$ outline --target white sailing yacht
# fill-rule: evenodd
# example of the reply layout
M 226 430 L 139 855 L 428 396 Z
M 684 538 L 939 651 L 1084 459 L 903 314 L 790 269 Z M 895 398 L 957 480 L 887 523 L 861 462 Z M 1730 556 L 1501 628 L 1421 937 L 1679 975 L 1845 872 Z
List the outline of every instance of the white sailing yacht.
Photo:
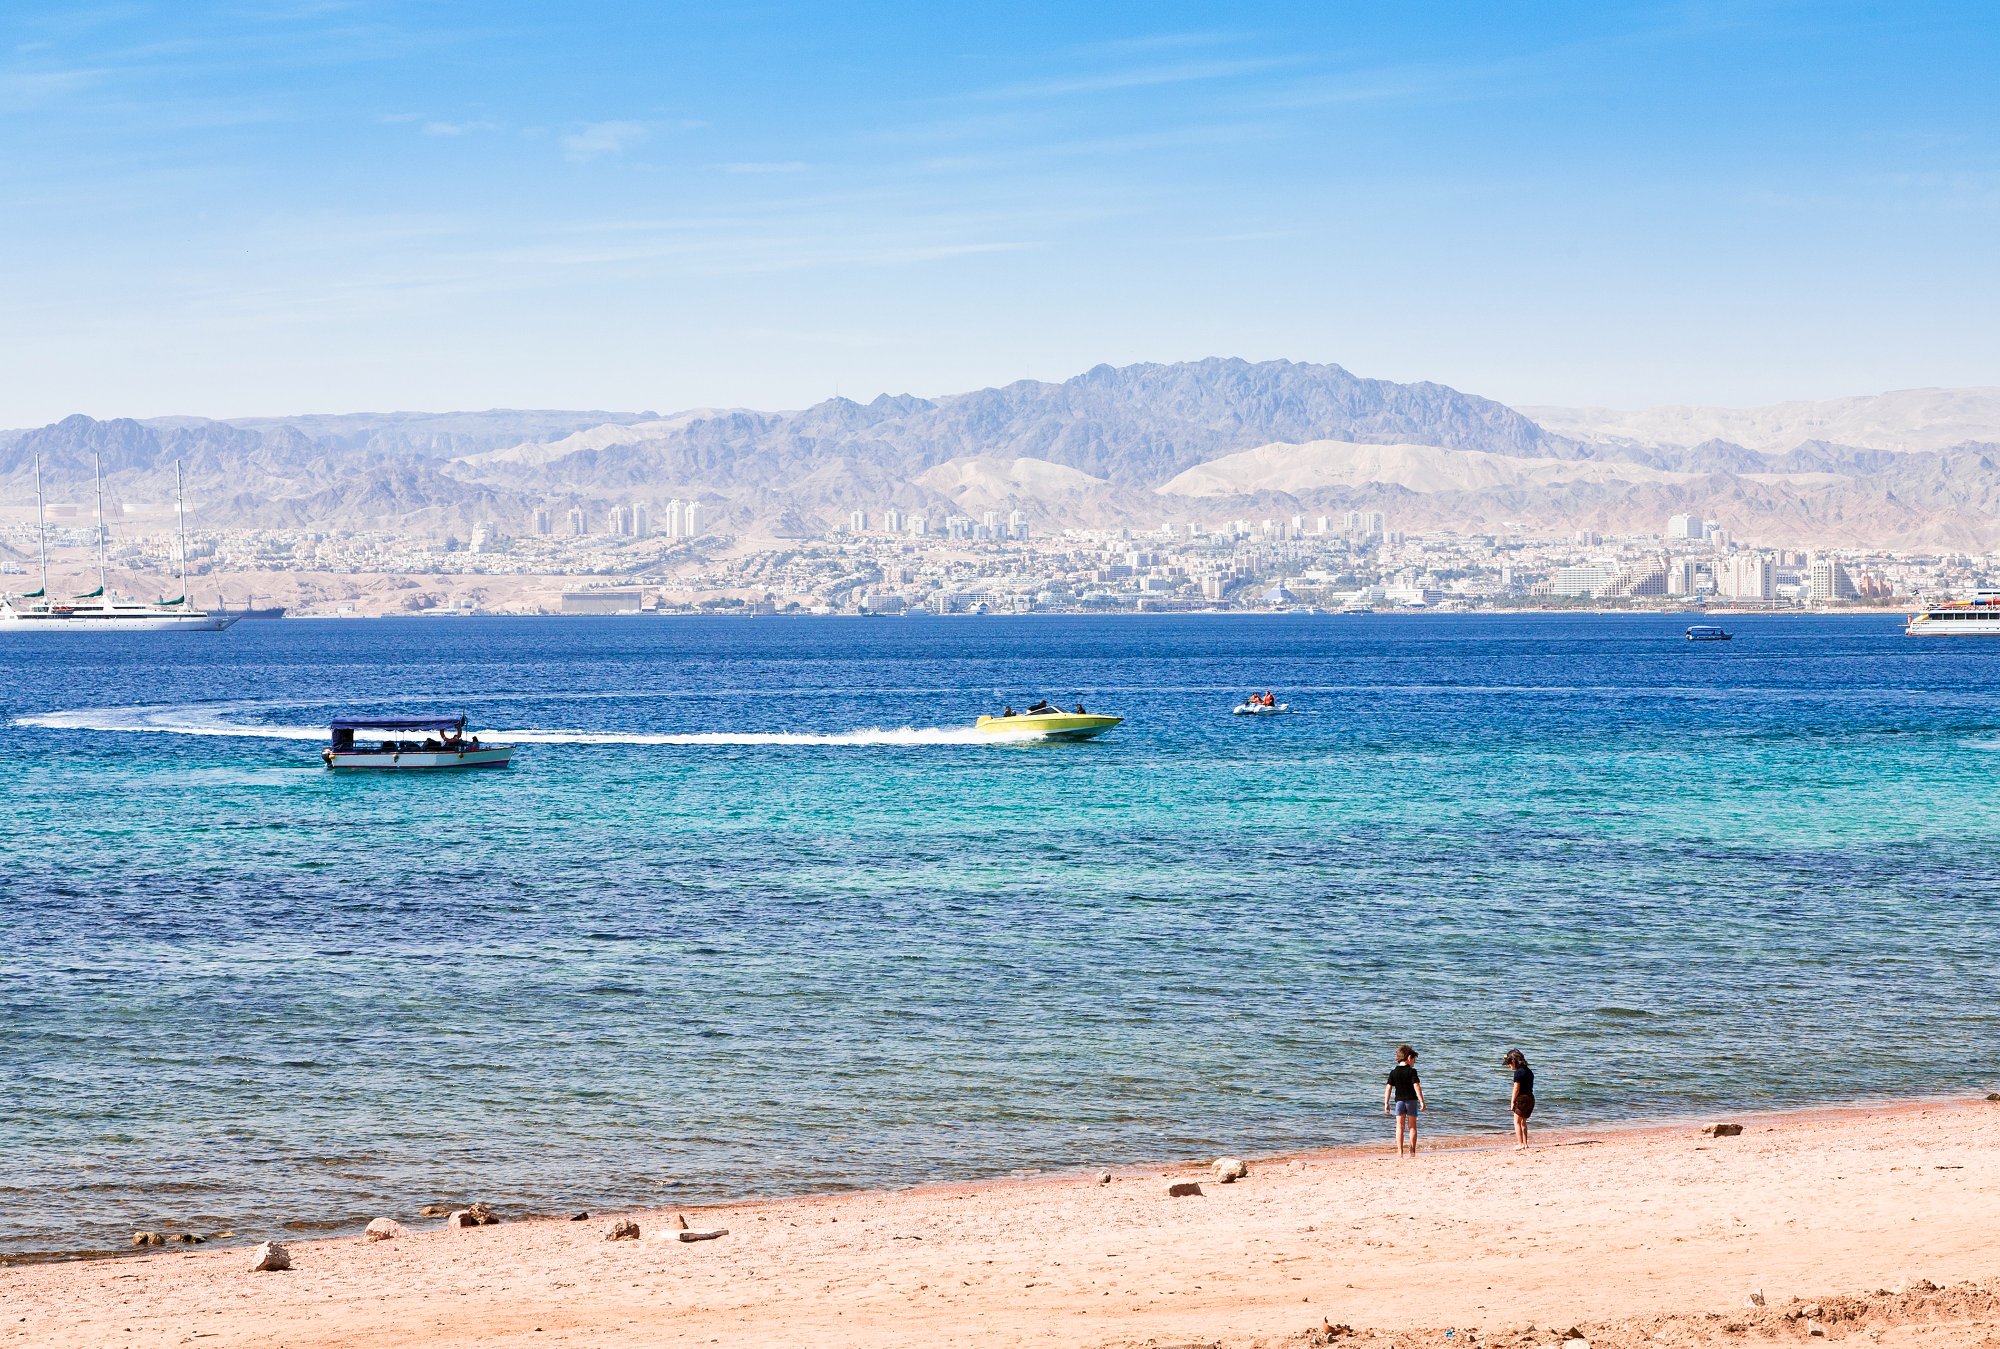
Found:
M 104 520 L 101 457 L 95 461 L 97 498 L 97 537 L 100 584 L 94 591 L 65 600 L 49 597 L 46 525 L 40 460 L 37 454 L 35 464 L 41 571 L 39 590 L 0 598 L 0 632 L 55 631 L 69 632 L 192 631 L 222 631 L 237 621 L 237 615 L 195 609 L 188 603 L 185 516 L 181 463 L 176 463 L 177 507 L 179 526 L 181 596 L 147 602 L 116 596 L 108 588 L 107 537 Z

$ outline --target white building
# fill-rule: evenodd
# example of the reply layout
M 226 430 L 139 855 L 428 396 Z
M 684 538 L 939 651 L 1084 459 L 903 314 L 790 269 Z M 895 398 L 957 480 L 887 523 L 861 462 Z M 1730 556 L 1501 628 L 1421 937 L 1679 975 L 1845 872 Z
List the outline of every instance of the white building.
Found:
M 568 514 L 569 529 L 572 536 L 582 537 L 588 533 L 586 517 L 583 506 L 579 505 L 571 508 Z
M 892 507 L 884 512 L 884 529 L 891 534 L 900 534 L 904 528 L 904 517 L 902 511 Z
M 1858 592 L 1845 568 L 1837 560 L 1827 557 L 1815 557 L 1809 563 L 1807 572 L 1806 601 L 1812 604 L 1822 604 L 1857 598 Z
M 1777 599 L 1776 569 L 1768 556 L 1760 553 L 1738 553 L 1717 563 L 1717 591 L 1720 598 L 1741 602 L 1767 602 Z
M 634 502 L 630 509 L 631 517 L 631 533 L 636 538 L 644 538 L 650 535 L 650 521 L 648 508 L 644 503 Z
M 1007 526 L 1009 538 L 1019 540 L 1026 540 L 1029 535 L 1027 522 L 1022 511 L 1017 509 L 1010 512 Z
M 1687 514 L 1677 514 L 1669 517 L 1666 530 L 1666 537 L 1670 540 L 1697 540 L 1701 538 L 1701 521 L 1698 517 Z
M 1696 595 L 1698 586 L 1698 568 L 1693 558 L 1671 558 L 1666 565 L 1666 594 L 1670 596 L 1683 597 Z
M 551 513 L 547 508 L 538 508 L 533 512 L 532 521 L 533 532 L 540 536 L 550 536 L 553 532 L 553 521 Z
M 858 535 L 868 533 L 869 523 L 869 517 L 867 511 L 860 509 L 856 509 L 851 513 L 849 525 L 851 532 Z

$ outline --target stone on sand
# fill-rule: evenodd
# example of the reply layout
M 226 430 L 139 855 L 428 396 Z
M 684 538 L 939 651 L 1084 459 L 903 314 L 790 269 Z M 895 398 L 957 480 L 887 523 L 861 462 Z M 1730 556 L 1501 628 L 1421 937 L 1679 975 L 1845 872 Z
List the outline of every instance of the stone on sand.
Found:
M 640 1225 L 630 1218 L 621 1218 L 612 1222 L 605 1232 L 605 1239 L 610 1241 L 623 1240 L 638 1240 L 641 1235 Z
M 1753 1307 L 1762 1307 L 1766 1305 L 1766 1299 L 1760 1289 L 1751 1289 L 1747 1296 L 1746 1305 Z
M 407 1229 L 393 1220 L 385 1217 L 379 1217 L 370 1221 L 364 1230 L 364 1239 L 369 1242 L 377 1242 L 395 1239 L 407 1235 Z
M 1701 1132 L 1705 1136 L 1716 1138 L 1731 1137 L 1742 1135 L 1743 1128 L 1740 1124 L 1730 1123 L 1716 1123 L 1704 1127 Z
M 135 1247 L 151 1247 L 164 1246 L 167 1238 L 162 1233 L 150 1231 L 135 1231 L 132 1236 L 131 1245 Z
M 1227 1184 L 1248 1176 L 1249 1168 L 1246 1162 L 1239 1158 L 1225 1157 L 1216 1159 L 1212 1167 L 1218 1182 Z
M 254 1272 L 287 1270 L 291 1268 L 291 1260 L 288 1249 L 280 1242 L 266 1242 L 259 1245 L 253 1254 L 253 1261 L 250 1268 Z
M 453 1210 L 446 1219 L 446 1228 L 451 1229 L 473 1228 L 481 1225 L 479 1221 L 469 1210 Z
M 1203 1192 L 1201 1186 L 1198 1182 L 1189 1181 L 1170 1184 L 1167 1190 L 1168 1197 L 1190 1197 L 1201 1196 Z

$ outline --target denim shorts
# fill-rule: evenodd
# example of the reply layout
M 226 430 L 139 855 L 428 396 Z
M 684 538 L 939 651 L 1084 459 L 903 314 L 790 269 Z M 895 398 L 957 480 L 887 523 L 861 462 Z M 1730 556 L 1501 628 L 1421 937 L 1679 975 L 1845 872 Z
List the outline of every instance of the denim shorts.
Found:
M 1392 1105 L 1393 1114 L 1400 1116 L 1409 1116 L 1413 1117 L 1419 1115 L 1420 1103 L 1416 1100 L 1393 1100 Z

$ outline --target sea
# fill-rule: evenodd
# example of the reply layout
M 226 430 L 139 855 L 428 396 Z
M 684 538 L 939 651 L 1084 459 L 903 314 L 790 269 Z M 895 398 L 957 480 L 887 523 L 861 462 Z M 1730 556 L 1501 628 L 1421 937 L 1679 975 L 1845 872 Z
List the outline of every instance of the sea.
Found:
M 117 1251 L 137 1228 L 264 1238 L 339 1233 L 434 1202 L 487 1201 L 516 1216 L 877 1187 L 1386 1141 L 1381 1082 L 1399 1041 L 1418 1046 L 1432 1133 L 1505 1136 L 1510 1047 L 1537 1068 L 1541 1127 L 1986 1091 L 2000 1079 L 2000 642 L 1905 638 L 1895 617 L 1732 616 L 1730 643 L 1688 643 L 1685 616 L 1418 615 L 494 619 L 244 622 L 222 634 L 6 637 L 0 665 L 0 1259 Z M 444 775 L 331 775 L 317 759 L 332 716 L 465 712 L 482 735 L 521 743 L 512 768 Z M 1092 743 L 997 744 L 969 730 L 978 714 L 1045 698 L 1127 718 Z M 1233 703 L 1268 688 L 1293 709 L 1281 718 L 1232 717 Z

